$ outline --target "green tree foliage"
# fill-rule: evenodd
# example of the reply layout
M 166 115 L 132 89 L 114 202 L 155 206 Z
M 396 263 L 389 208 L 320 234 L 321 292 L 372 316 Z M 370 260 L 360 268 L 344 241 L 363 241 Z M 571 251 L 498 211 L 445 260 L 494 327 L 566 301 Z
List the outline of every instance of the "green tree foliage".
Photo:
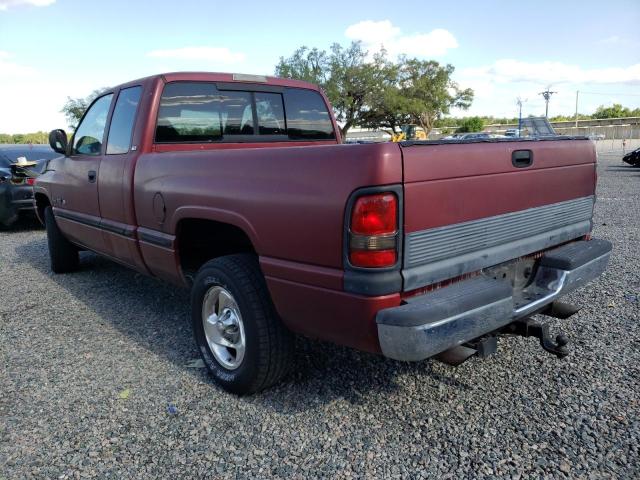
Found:
M 15 134 L 6 134 L 0 133 L 0 144 L 48 144 L 48 132 L 39 131 L 37 132 L 22 134 L 21 133 Z
M 329 64 L 329 60 L 326 51 L 321 51 L 316 48 L 310 49 L 306 46 L 302 46 L 295 51 L 291 56 L 287 58 L 281 57 L 279 62 L 275 69 L 275 74 L 280 77 L 297 79 L 317 84 L 325 88 L 328 80 Z
M 455 68 L 450 65 L 442 65 L 434 61 L 425 61 L 400 57 L 395 63 L 389 60 L 384 49 L 371 57 L 359 41 L 345 48 L 338 44 L 332 45 L 330 53 L 302 46 L 287 58 L 281 57 L 275 71 L 277 76 L 315 82 L 323 88 L 332 104 L 338 121 L 343 124 L 342 131 L 343 137 L 353 125 L 378 128 L 385 127 L 395 130 L 400 124 L 413 123 L 420 125 L 428 133 L 433 128 L 436 121 L 455 107 L 466 109 L 471 103 L 474 93 L 469 89 L 463 90 L 450 78 Z
M 327 83 L 326 90 L 335 111 L 337 120 L 343 123 L 342 131 L 343 137 L 353 125 L 364 125 L 367 121 L 367 117 L 374 108 L 380 98 L 385 98 L 385 93 L 389 85 L 389 63 L 386 59 L 386 53 L 382 52 L 374 57 L 373 61 L 367 61 L 367 52 L 363 50 L 359 42 L 353 42 L 348 48 L 344 48 L 337 44 L 332 45 L 329 66 L 329 78 Z
M 631 117 L 640 116 L 640 107 L 632 110 L 619 104 L 613 104 L 612 106 L 606 107 L 603 105 L 599 106 L 595 112 L 592 117 L 596 119 L 618 118 L 627 117 Z
M 476 132 L 480 132 L 484 127 L 484 122 L 482 118 L 477 116 L 469 117 L 464 118 L 457 130 L 458 133 Z
M 343 124 L 342 131 L 343 136 L 354 124 L 362 124 L 365 120 L 364 115 L 370 108 L 375 96 L 382 93 L 382 78 L 386 73 L 380 69 L 386 61 L 384 54 L 376 56 L 373 62 L 367 62 L 367 52 L 363 50 L 360 42 L 352 42 L 346 49 L 337 43 L 332 45 L 329 52 L 315 48 L 311 49 L 305 46 L 299 48 L 288 58 L 281 57 L 279 62 L 275 69 L 275 73 L 278 77 L 299 79 L 320 85 L 324 90 L 332 105 L 337 119 Z
M 107 88 L 102 88 L 94 91 L 86 97 L 82 98 L 74 98 L 68 97 L 61 111 L 65 116 L 69 127 L 74 131 L 86 110 L 94 99 L 100 95 Z
M 443 66 L 435 61 L 423 61 L 415 59 L 400 58 L 398 91 L 406 100 L 406 111 L 410 120 L 422 127 L 427 134 L 434 128 L 436 120 L 449 113 L 451 108 L 455 107 L 465 110 L 471 105 L 473 98 L 473 92 L 470 88 L 462 90 L 451 77 L 455 69 L 449 64 Z

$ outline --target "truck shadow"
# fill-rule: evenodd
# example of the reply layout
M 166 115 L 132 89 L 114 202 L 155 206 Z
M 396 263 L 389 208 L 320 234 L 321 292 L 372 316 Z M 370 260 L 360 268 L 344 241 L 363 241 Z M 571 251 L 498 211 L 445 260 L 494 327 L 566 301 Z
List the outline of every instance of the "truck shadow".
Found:
M 35 215 L 29 215 L 25 214 L 20 216 L 16 222 L 9 227 L 4 227 L 0 226 L 0 231 L 3 235 L 33 230 L 44 230 L 44 227 L 40 223 Z
M 63 288 L 97 315 L 101 322 L 107 323 L 143 348 L 181 368 L 185 372 L 211 385 L 212 392 L 228 395 L 214 384 L 204 368 L 193 368 L 188 365 L 199 358 L 199 353 L 195 346 L 190 321 L 189 292 L 166 283 L 137 273 L 92 253 L 81 252 L 81 267 L 76 273 L 64 275 L 51 275 L 45 238 L 22 244 L 15 249 L 19 257 Z M 396 362 L 385 358 L 326 343 L 298 337 L 296 341 L 295 367 L 290 375 L 280 384 L 262 393 L 241 399 L 252 404 L 259 403 L 265 407 L 286 414 L 313 409 L 339 399 L 354 404 L 368 404 L 376 394 L 388 394 L 418 383 L 431 385 L 437 389 L 445 386 L 455 389 L 468 389 L 472 387 L 452 377 L 453 368 L 429 361 L 420 363 Z

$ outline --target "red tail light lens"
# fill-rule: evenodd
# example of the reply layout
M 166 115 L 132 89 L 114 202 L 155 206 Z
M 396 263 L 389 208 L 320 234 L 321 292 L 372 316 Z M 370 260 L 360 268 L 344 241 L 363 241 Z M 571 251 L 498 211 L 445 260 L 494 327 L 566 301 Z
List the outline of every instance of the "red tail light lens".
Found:
M 360 250 L 358 251 L 352 251 L 350 254 L 350 261 L 352 265 L 361 267 L 376 268 L 392 266 L 397 262 L 397 254 L 395 250 L 382 250 L 378 251 Z
M 349 261 L 353 266 L 367 268 L 380 268 L 394 266 L 398 260 L 397 247 L 398 217 L 398 201 L 396 195 L 392 193 L 383 193 L 359 197 L 354 203 L 351 214 L 351 222 L 349 228 Z
M 35 183 L 35 178 L 29 177 L 25 179 L 27 180 L 26 181 L 27 185 L 33 186 Z
M 390 193 L 379 194 L 364 196 L 357 199 L 352 210 L 351 225 L 351 232 L 362 235 L 375 235 L 395 232 L 397 228 L 397 199 L 395 195 Z

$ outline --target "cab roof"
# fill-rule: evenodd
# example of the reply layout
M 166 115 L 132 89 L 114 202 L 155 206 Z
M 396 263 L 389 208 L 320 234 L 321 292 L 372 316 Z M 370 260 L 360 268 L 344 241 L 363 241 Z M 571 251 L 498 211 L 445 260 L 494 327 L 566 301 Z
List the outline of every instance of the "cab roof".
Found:
M 293 79 L 288 79 L 270 76 L 236 73 L 206 72 L 169 72 L 155 75 L 127 82 L 118 86 L 121 88 L 148 82 L 160 79 L 165 82 L 184 81 L 198 81 L 217 82 L 234 83 L 261 84 L 275 86 L 303 88 L 314 90 L 320 90 L 318 86 L 312 83 Z

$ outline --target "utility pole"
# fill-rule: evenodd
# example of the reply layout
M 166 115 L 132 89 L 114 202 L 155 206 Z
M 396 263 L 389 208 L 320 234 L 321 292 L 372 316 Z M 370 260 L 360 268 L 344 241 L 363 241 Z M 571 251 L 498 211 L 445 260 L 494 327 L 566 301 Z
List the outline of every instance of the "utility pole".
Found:
M 546 107 L 545 110 L 545 117 L 548 118 L 548 109 L 549 101 L 551 97 L 551 95 L 557 93 L 557 92 L 549 90 L 550 86 L 548 86 L 546 90 L 542 92 L 539 92 L 540 96 L 541 94 L 545 100 Z
M 577 129 L 578 125 L 578 106 L 579 90 L 577 90 L 576 93 L 576 98 L 575 117 L 575 126 Z M 576 133 L 577 135 L 577 132 Z
M 517 101 L 516 102 L 519 107 L 519 111 L 518 130 L 518 137 L 522 136 L 521 135 L 522 123 L 522 107 L 523 103 L 527 101 L 527 99 L 523 100 L 522 101 L 521 97 L 517 97 Z

